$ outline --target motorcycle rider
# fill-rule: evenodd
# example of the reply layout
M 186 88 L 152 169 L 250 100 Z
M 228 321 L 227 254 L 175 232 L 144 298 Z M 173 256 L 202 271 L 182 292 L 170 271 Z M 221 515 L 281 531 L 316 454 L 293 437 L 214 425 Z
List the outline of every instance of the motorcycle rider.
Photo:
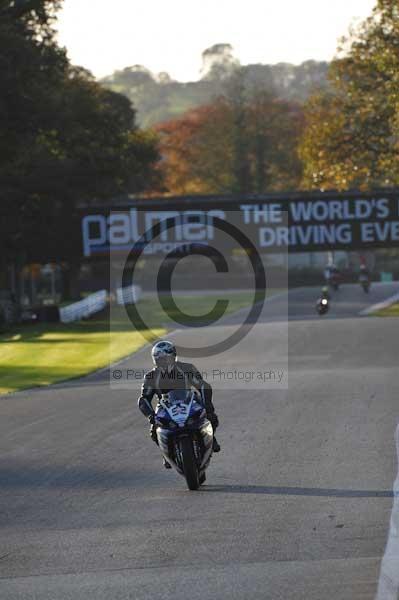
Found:
M 362 263 L 360 266 L 359 277 L 359 282 L 363 282 L 365 281 L 370 282 L 370 274 L 369 269 L 368 269 L 366 264 Z
M 326 314 L 328 312 L 329 308 L 329 304 L 328 297 L 322 294 L 322 296 L 317 300 L 316 305 L 316 310 L 319 314 L 320 315 Z
M 325 268 L 324 273 L 325 281 L 327 285 L 338 288 L 341 278 L 341 274 L 337 266 L 333 263 L 329 263 Z
M 328 286 L 323 286 L 321 292 L 321 299 L 325 298 L 325 299 L 329 300 L 330 298 L 330 296 Z
M 176 360 L 177 352 L 173 343 L 165 339 L 156 343 L 153 347 L 151 353 L 154 365 L 153 369 L 146 373 L 142 384 L 141 395 L 138 400 L 139 410 L 149 419 L 150 427 L 150 435 L 153 441 L 157 443 L 156 428 L 154 421 L 155 412 L 151 401 L 156 394 L 159 398 L 170 391 L 177 389 L 189 389 L 193 387 L 199 392 L 209 420 L 215 433 L 219 423 L 212 401 L 212 386 L 204 380 L 201 374 L 194 365 Z M 220 446 L 214 436 L 213 441 L 213 452 L 220 452 Z M 164 468 L 171 468 L 170 464 L 164 459 Z

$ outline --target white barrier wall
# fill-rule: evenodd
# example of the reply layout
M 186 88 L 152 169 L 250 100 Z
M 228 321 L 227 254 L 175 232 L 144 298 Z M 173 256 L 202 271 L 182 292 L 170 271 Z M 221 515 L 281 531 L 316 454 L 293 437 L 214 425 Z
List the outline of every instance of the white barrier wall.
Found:
M 106 290 L 101 290 L 86 297 L 85 299 L 69 305 L 60 309 L 60 322 L 67 323 L 80 320 L 88 317 L 104 309 L 107 303 L 107 294 Z
M 117 288 L 116 293 L 117 305 L 124 305 L 133 304 L 137 303 L 140 299 L 142 291 L 141 287 L 136 285 L 132 285 L 124 288 Z

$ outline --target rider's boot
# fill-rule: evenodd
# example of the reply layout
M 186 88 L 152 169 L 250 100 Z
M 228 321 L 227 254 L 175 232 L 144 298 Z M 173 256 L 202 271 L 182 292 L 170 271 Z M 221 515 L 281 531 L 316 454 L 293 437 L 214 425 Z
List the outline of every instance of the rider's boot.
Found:
M 172 469 L 172 467 L 168 461 L 164 458 L 163 459 L 163 465 L 165 469 Z
M 213 437 L 213 444 L 212 448 L 214 453 L 216 453 L 220 452 L 221 448 L 215 437 Z

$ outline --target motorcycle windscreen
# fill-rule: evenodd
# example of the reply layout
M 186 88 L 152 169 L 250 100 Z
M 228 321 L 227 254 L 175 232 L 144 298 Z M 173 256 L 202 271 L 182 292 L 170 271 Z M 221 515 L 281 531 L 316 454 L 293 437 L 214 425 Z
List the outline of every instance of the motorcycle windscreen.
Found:
M 169 405 L 167 409 L 171 417 L 179 427 L 183 427 L 188 417 L 190 409 L 190 403 L 192 396 L 191 391 L 183 390 L 173 390 L 168 393 L 168 401 Z
M 167 395 L 170 404 L 184 403 L 188 404 L 190 402 L 191 396 L 191 392 L 188 390 L 181 389 L 179 390 L 171 390 Z

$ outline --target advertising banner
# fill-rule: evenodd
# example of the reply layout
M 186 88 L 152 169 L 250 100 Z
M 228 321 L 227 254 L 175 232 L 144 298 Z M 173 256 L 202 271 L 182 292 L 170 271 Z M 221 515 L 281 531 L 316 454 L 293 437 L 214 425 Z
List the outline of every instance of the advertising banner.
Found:
M 181 252 L 185 244 L 212 244 L 219 234 L 221 220 L 240 229 L 262 253 L 298 252 L 338 250 L 357 250 L 371 248 L 399 246 L 399 194 L 391 193 L 363 195 L 352 192 L 347 194 L 297 194 L 287 197 L 281 195 L 248 197 L 241 198 L 222 196 L 167 198 L 125 202 L 111 208 L 92 209 L 81 218 L 82 252 L 85 257 L 100 256 L 119 249 L 124 251 L 133 245 L 144 245 L 146 254 L 169 254 L 174 248 Z M 157 244 L 148 244 L 148 240 L 154 238 L 153 227 L 158 227 L 160 235 Z

